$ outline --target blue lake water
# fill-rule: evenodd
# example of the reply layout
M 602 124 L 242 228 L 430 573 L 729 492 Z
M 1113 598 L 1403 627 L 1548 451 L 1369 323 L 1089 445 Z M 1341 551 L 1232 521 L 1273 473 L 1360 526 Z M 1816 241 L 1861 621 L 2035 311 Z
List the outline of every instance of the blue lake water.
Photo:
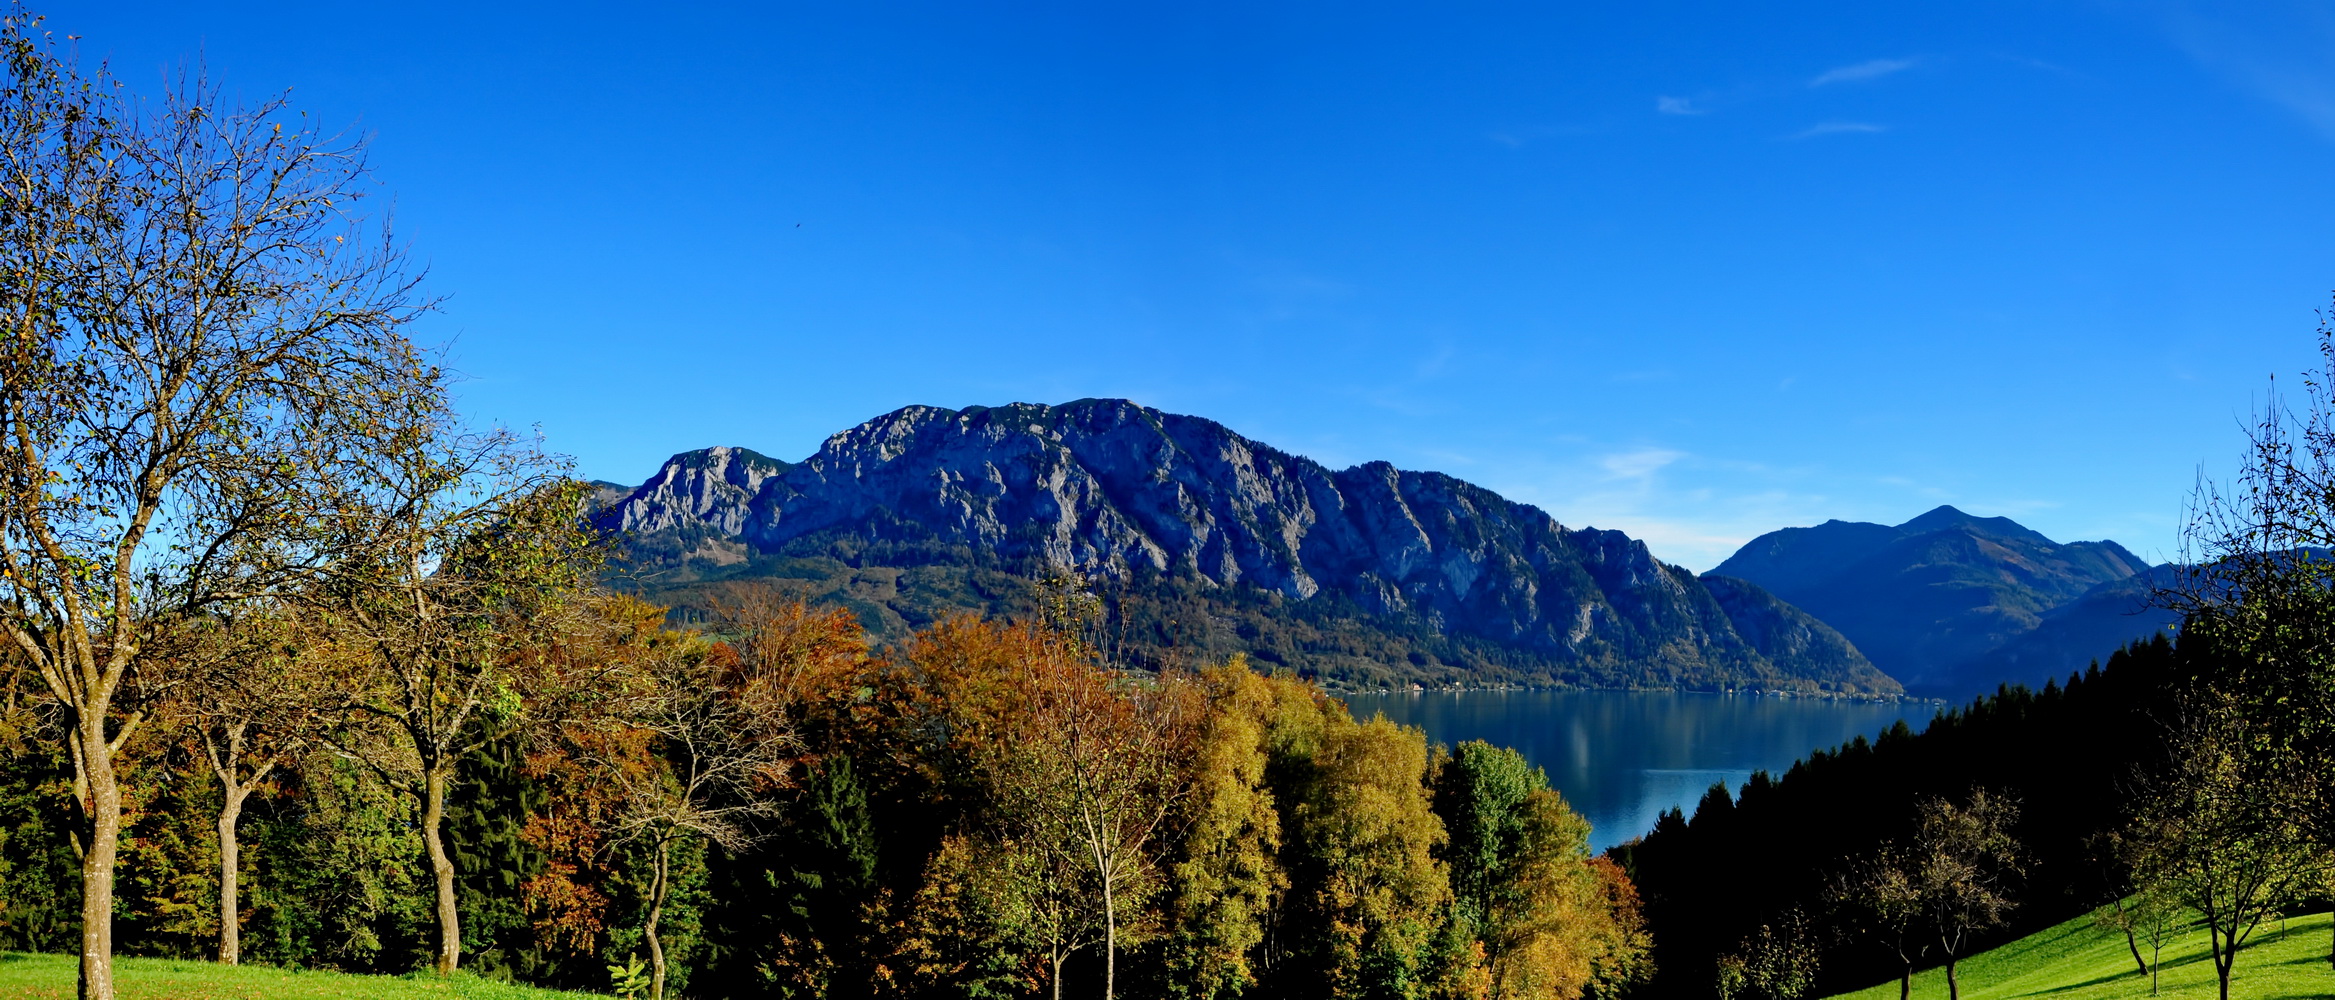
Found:
M 1665 809 L 1691 807 L 1715 781 L 1737 788 L 1757 769 L 1778 776 L 1810 751 L 1838 746 L 1858 735 L 1874 736 L 1900 719 L 1921 729 L 1938 709 L 1931 703 L 1885 703 L 1690 693 L 1591 691 L 1467 691 L 1352 695 L 1345 699 L 1358 719 L 1382 712 L 1391 720 L 1424 729 L 1430 740 L 1448 745 L 1475 739 L 1513 748 L 1547 772 L 1552 784 L 1593 824 L 1592 847 L 1597 851 L 1645 832 Z

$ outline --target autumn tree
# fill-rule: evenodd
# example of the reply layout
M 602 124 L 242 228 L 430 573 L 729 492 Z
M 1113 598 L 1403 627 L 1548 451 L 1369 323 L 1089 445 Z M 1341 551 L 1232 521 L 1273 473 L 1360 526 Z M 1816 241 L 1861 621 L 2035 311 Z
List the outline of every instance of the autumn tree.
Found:
M 731 642 L 708 650 L 680 646 L 654 658 L 618 721 L 621 727 L 649 738 L 651 769 L 633 765 L 641 757 L 609 756 L 605 769 L 624 806 L 615 819 L 617 842 L 638 841 L 649 849 L 653 869 L 644 932 L 651 954 L 651 998 L 663 1000 L 668 963 L 658 927 L 670 892 L 672 851 L 685 839 L 697 838 L 735 853 L 759 839 L 750 822 L 776 813 L 775 791 L 788 783 L 803 746 L 795 727 L 801 702 L 824 694 L 844 678 L 837 669 L 857 664 L 831 655 L 823 643 L 833 620 L 768 590 L 756 590 L 737 603 L 718 606 L 717 624 Z
M 1203 670 L 1196 680 L 1206 701 L 1205 716 L 1191 754 L 1189 792 L 1179 804 L 1174 822 L 1180 835 L 1170 861 L 1162 978 L 1174 995 L 1213 1000 L 1241 995 L 1259 982 L 1252 954 L 1263 945 L 1272 908 L 1289 887 L 1278 860 L 1282 831 L 1279 806 L 1267 781 L 1268 735 L 1277 689 L 1287 689 L 1293 682 L 1270 680 L 1255 673 L 1242 657 Z
M 316 620 L 302 618 L 293 603 L 278 601 L 242 603 L 221 616 L 188 623 L 180 666 L 184 680 L 172 693 L 169 706 L 184 727 L 192 730 L 205 762 L 219 783 L 221 796 L 215 823 L 219 871 L 218 962 L 237 965 L 241 956 L 240 855 L 239 823 L 246 800 L 313 745 L 335 697 L 331 682 L 348 672 L 324 660 L 332 651 L 315 633 Z
M 1294 913 L 1286 921 L 1301 939 L 1305 973 L 1320 978 L 1301 987 L 1304 993 L 1337 998 L 1417 994 L 1434 976 L 1436 933 L 1452 896 L 1446 868 L 1437 855 L 1447 835 L 1432 809 L 1427 786 L 1429 754 L 1424 735 L 1380 718 L 1356 724 L 1341 710 L 1329 716 L 1314 739 L 1301 790 L 1290 811 L 1298 818 L 1290 845 Z M 1283 970 L 1283 984 L 1299 969 Z
M 799 759 L 780 794 L 784 815 L 775 823 L 754 822 L 755 844 L 746 851 L 727 851 L 721 862 L 740 898 L 724 900 L 713 920 L 720 928 L 715 971 L 735 990 L 757 988 L 784 995 L 865 995 L 878 991 L 892 973 L 894 889 L 877 878 L 877 829 L 871 813 L 870 793 L 890 793 L 903 780 L 920 789 L 933 719 L 915 712 L 942 706 L 912 697 L 914 686 L 896 683 L 907 671 L 902 660 L 870 660 L 866 632 L 850 610 L 812 607 L 797 594 L 765 583 L 738 581 L 715 586 L 701 620 L 738 664 L 741 700 L 752 708 L 755 732 L 795 747 Z
M 1944 958 L 1950 997 L 1959 998 L 1957 964 L 1981 933 L 2003 925 L 2016 904 L 2011 893 L 2024 871 L 2024 850 L 2012 833 L 2019 815 L 2015 800 L 1975 788 L 1963 804 L 1934 796 L 1917 803 L 1915 829 L 1903 853 L 1920 920 Z
M 903 956 L 919 980 L 953 978 L 963 983 L 1025 983 L 1061 993 L 1061 968 L 1074 954 L 1102 942 L 1103 930 L 1060 771 L 1043 745 L 1033 748 L 1028 681 L 1032 661 L 1064 656 L 1064 647 L 1044 630 L 959 616 L 920 631 L 905 651 L 908 727 L 929 735 L 919 752 L 931 763 L 934 780 L 968 805 L 926 865 L 922 887 L 910 904 L 910 933 Z
M 1588 850 L 1589 825 L 1548 784 L 1546 775 L 1513 750 L 1471 740 L 1458 746 L 1435 778 L 1435 806 L 1450 836 L 1443 853 L 1451 874 L 1455 918 L 1461 933 L 1482 943 L 1494 998 L 1572 1000 L 1602 978 L 1610 988 L 1625 985 L 1642 962 L 1647 944 L 1637 907 L 1621 903 L 1635 898 L 1619 868 L 1593 861 Z
M 238 105 L 198 74 L 188 73 L 151 104 L 135 103 L 103 70 L 87 71 L 20 6 L 0 21 L 0 274 L 0 622 L 60 710 L 76 783 L 82 891 L 80 994 L 113 997 L 111 932 L 122 807 L 116 757 L 148 714 L 137 695 L 176 680 L 149 644 L 157 631 L 222 604 L 268 594 L 341 555 L 318 542 L 316 519 L 345 480 L 368 468 L 388 425 L 441 397 L 439 373 L 419 360 L 402 331 L 423 306 L 381 219 L 359 211 L 369 189 L 361 144 L 326 135 L 280 100 Z
M 1105 1000 L 1115 997 L 1120 939 L 1129 912 L 1157 888 L 1154 842 L 1187 787 L 1184 766 L 1194 721 L 1189 688 L 1175 679 L 1149 683 L 1115 675 L 1089 657 L 1084 649 L 1049 634 L 1021 662 L 1016 681 L 1025 705 L 1018 728 L 999 759 L 1005 808 L 1022 814 L 1042 845 L 1075 850 L 1075 881 L 1091 887 L 1093 908 L 1101 914 Z
M 1929 950 L 1921 923 L 1923 912 L 1916 858 L 1893 842 L 1885 844 L 1855 862 L 1832 882 L 1827 894 L 1828 901 L 1846 917 L 1844 924 L 1854 935 L 1870 941 L 1890 954 L 1900 970 L 1900 1000 L 1910 1000 L 1911 980 L 1917 964 Z
M 544 655 L 563 636 L 603 627 L 586 595 L 594 584 L 596 542 L 576 517 L 587 488 L 565 477 L 563 466 L 506 431 L 466 437 L 443 431 L 414 438 L 405 449 L 381 462 L 368 503 L 347 519 L 346 529 L 380 539 L 372 559 L 336 573 L 331 590 L 338 637 L 354 667 L 341 709 L 348 725 L 335 731 L 335 745 L 414 802 L 434 885 L 438 972 L 449 975 L 460 963 L 461 947 L 455 864 L 442 833 L 456 768 L 466 756 L 534 721 L 553 725 L 568 698 L 592 699 L 608 693 L 600 675 L 616 667 Z
M 2294 804 L 2308 798 L 2315 778 L 2291 763 L 2263 753 L 2252 724 L 2231 698 L 2207 695 L 2186 703 L 2169 741 L 2168 764 L 2143 792 L 2141 808 L 2125 835 L 2136 879 L 2144 889 L 2197 912 L 2209 931 L 2209 948 L 2223 1000 L 2228 998 L 2237 953 L 2267 916 L 2317 888 L 2328 869 L 2326 853 L 2307 836 L 2305 816 Z

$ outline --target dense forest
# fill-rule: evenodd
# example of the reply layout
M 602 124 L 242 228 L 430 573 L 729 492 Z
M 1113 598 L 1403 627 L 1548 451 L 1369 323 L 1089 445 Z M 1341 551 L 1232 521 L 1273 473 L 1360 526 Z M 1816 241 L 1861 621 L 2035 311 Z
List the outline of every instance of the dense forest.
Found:
M 1638 881 L 1656 938 L 1657 982 L 1666 996 L 1708 992 L 1725 958 L 1740 958 L 1764 928 L 1800 927 L 1802 958 L 1813 974 L 1807 996 L 1846 991 L 1898 976 L 1905 968 L 1891 942 L 1863 939 L 1849 930 L 1867 918 L 1842 886 L 1882 844 L 1911 842 L 1925 801 L 1965 800 L 1977 789 L 2021 805 L 2012 831 L 2026 854 L 2014 912 L 1970 941 L 1972 952 L 2112 902 L 2129 893 L 2129 874 L 2104 846 L 2102 835 L 2120 828 L 2162 740 L 2161 721 L 2171 703 L 2179 653 L 2160 639 L 2115 653 L 2105 665 L 2039 691 L 2011 687 L 1940 715 L 1919 734 L 1901 723 L 1878 737 L 1810 755 L 1778 778 L 1761 771 L 1733 795 L 1723 785 L 1712 788 L 1690 814 L 1673 809 L 1648 834 L 1611 852 Z
M 730 609 L 715 637 L 662 631 L 662 610 L 622 598 L 589 598 L 557 641 L 505 675 L 515 695 L 454 769 L 444 823 L 465 967 L 531 982 L 604 990 L 613 967 L 639 957 L 688 996 L 1085 996 L 1612 996 L 1644 973 L 1646 942 L 1633 890 L 1617 866 L 1586 851 L 1588 827 L 1515 752 L 1473 743 L 1448 751 L 1383 720 L 1357 721 L 1314 686 L 1233 663 L 1190 676 L 1115 673 L 1097 665 L 1070 631 L 960 619 L 918 633 L 895 651 L 872 654 L 852 616 L 765 596 Z M 221 817 L 228 814 L 214 711 L 179 705 L 129 745 L 117 948 L 135 954 L 214 956 L 236 922 L 244 961 L 397 972 L 430 962 L 437 944 L 416 798 L 359 752 L 365 724 L 326 710 L 328 696 L 245 733 L 246 770 L 270 764 L 240 805 L 241 907 L 221 913 Z M 39 715 L 20 710 L 10 721 L 0 945 L 29 951 L 72 948 L 77 865 L 64 825 L 74 784 Z M 286 634 L 287 669 L 332 671 L 330 644 Z

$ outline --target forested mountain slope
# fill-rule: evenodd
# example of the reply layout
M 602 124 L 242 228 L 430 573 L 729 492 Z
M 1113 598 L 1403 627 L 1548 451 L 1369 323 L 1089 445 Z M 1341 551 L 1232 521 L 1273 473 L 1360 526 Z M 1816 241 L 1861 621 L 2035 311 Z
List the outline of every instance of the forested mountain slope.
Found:
M 624 540 L 634 587 L 687 607 L 715 599 L 726 580 L 792 579 L 816 597 L 849 605 L 881 637 L 959 611 L 1026 612 L 1034 581 L 1071 570 L 1112 596 L 1112 632 L 1134 658 L 1177 664 L 1239 653 L 1348 686 L 1418 683 L 1761 688 L 1879 694 L 1900 690 L 1836 631 L 1748 582 L 1707 583 L 1618 532 L 1567 528 L 1545 513 L 1444 474 L 1400 470 L 1380 461 L 1338 471 L 1242 437 L 1220 424 L 1109 399 L 1059 405 L 902 409 L 837 434 L 803 462 L 778 461 L 738 447 L 678 454 L 639 488 L 609 492 L 598 523 Z
M 1930 796 L 1962 801 L 1980 787 L 2017 803 L 2020 817 L 2013 831 L 2027 858 L 2009 925 L 1985 933 L 1973 951 L 2079 915 L 2123 891 L 2101 861 L 2098 835 L 2121 828 L 2131 814 L 2133 785 L 2142 767 L 2159 758 L 2171 679 L 2180 675 L 2177 649 L 2161 637 L 2115 653 L 2080 677 L 2034 690 L 2015 686 L 1943 714 L 1918 732 L 1902 724 L 1878 737 L 1811 754 L 1780 776 L 1758 773 L 1734 795 L 1723 785 L 1711 788 L 1694 810 L 1668 812 L 1644 838 L 1609 851 L 1637 881 L 1656 943 L 1654 996 L 1708 996 L 1720 955 L 1740 951 L 1763 925 L 1778 925 L 1798 912 L 1817 924 L 1808 937 L 1821 970 L 1810 996 L 1857 988 L 1897 975 L 1893 955 L 1855 933 L 1856 910 L 1839 905 L 1836 881 L 1887 844 L 1911 842 L 1917 803 Z
M 1834 520 L 1814 527 L 1781 529 L 1756 538 L 1711 572 L 1757 584 L 1838 629 L 1882 669 L 1918 693 L 1961 697 L 2009 680 L 2035 683 L 2108 654 L 2123 642 L 2155 631 L 2159 619 L 2134 616 L 2128 631 L 2108 609 L 2121 590 L 2084 609 L 2079 628 L 2053 628 L 2036 648 L 2001 661 L 1988 655 L 2043 625 L 2051 612 L 2149 569 L 2148 564 L 2112 541 L 2058 543 L 2007 518 L 1980 518 L 1945 505 L 1896 526 Z

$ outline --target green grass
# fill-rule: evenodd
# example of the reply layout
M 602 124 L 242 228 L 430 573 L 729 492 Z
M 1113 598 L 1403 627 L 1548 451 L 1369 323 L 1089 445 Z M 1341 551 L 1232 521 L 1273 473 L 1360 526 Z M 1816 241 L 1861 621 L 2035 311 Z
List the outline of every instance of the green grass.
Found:
M 515 986 L 463 974 L 444 979 L 426 973 L 400 977 L 360 975 L 313 971 L 295 972 L 259 966 L 225 967 L 202 961 L 117 958 L 116 987 L 122 1000 L 389 1000 L 606 1000 L 595 995 Z M 75 995 L 77 959 L 70 955 L 0 953 L 0 1000 L 27 998 L 67 1000 Z
M 2069 921 L 1960 962 L 1957 973 L 1963 997 L 1976 1000 L 2049 997 L 2055 1000 L 2092 1000 L 2149 996 L 2149 980 L 2138 973 L 2121 934 L 2094 927 L 2088 917 Z M 2283 928 L 2275 921 L 2265 923 L 2239 953 L 2231 984 L 2232 1000 L 2278 1000 L 2335 995 L 2335 974 L 2327 962 L 2332 927 L 2329 913 L 2288 919 Z M 2219 995 L 2204 928 L 2193 927 L 2166 944 L 2160 965 L 2162 996 L 2187 1000 L 2213 1000 Z M 1915 975 L 1913 997 L 1942 998 L 1948 995 L 1942 967 Z M 1865 990 L 1841 995 L 1840 1000 L 1897 1000 L 1899 984 L 1893 979 Z

